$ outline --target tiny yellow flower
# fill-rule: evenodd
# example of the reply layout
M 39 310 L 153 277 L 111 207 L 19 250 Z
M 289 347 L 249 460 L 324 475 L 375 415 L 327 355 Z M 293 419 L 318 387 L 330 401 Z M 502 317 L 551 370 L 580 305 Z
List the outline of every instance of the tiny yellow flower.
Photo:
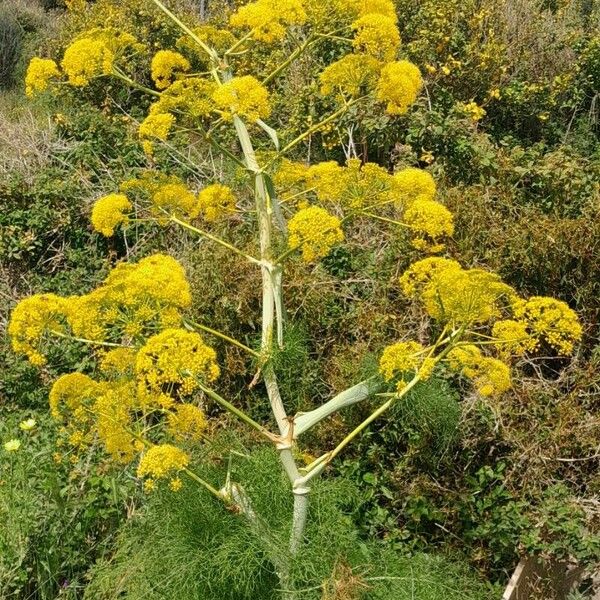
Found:
M 24 431 L 30 431 L 35 428 L 36 424 L 36 420 L 32 418 L 30 418 L 23 421 L 19 424 L 20 429 Z
M 4 449 L 8 452 L 13 452 L 18 451 L 21 445 L 20 441 L 16 439 L 11 439 L 4 444 Z

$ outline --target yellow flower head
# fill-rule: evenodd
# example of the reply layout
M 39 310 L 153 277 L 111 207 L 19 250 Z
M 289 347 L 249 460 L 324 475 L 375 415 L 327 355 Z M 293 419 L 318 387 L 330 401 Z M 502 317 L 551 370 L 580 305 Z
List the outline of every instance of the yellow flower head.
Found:
M 80 87 L 86 86 L 92 78 L 102 75 L 106 75 L 111 73 L 115 56 L 114 52 L 110 49 L 104 40 L 84 37 L 73 42 L 65 51 L 61 65 L 63 70 L 67 76 L 70 84 Z
M 169 315 L 168 322 L 175 323 L 179 310 L 188 307 L 191 302 L 190 289 L 182 267 L 174 258 L 160 254 L 156 254 L 143 259 L 138 263 L 122 263 L 110 272 L 102 285 L 92 292 L 83 296 L 68 298 L 67 319 L 75 335 L 103 342 L 111 331 L 116 331 L 120 335 L 135 337 L 148 329 L 154 331 L 158 328 L 162 328 L 165 315 Z
M 136 350 L 133 348 L 124 348 L 114 348 L 107 352 L 102 356 L 99 364 L 99 368 L 102 373 L 112 379 L 119 379 L 133 374 L 136 356 Z
M 438 244 L 439 238 L 453 235 L 454 231 L 453 215 L 445 206 L 435 200 L 431 200 L 426 197 L 419 197 L 409 204 L 404 214 L 404 220 L 413 230 L 416 236 L 412 244 L 421 249 L 431 248 L 428 240 L 431 240 L 440 251 L 443 247 Z
M 168 88 L 176 74 L 189 71 L 191 66 L 188 60 L 180 53 L 169 50 L 160 50 L 153 57 L 151 63 L 151 75 L 157 89 L 163 89 Z
M 154 138 L 162 140 L 166 140 L 175 121 L 174 115 L 167 113 L 158 113 L 154 114 L 149 114 L 140 125 L 138 131 L 140 139 L 145 139 Z
M 501 281 L 500 277 L 492 273 L 477 269 L 443 269 L 437 271 L 423 290 L 421 298 L 428 314 L 435 319 L 445 322 L 470 325 L 488 322 L 500 315 L 500 311 L 503 306 L 508 306 L 515 296 L 514 290 Z
M 313 188 L 318 199 L 322 202 L 340 202 L 348 186 L 348 179 L 347 170 L 334 161 L 328 161 L 311 165 L 306 172 L 306 183 L 309 188 Z
M 236 200 L 232 190 L 228 187 L 220 184 L 212 184 L 205 187 L 198 195 L 198 208 L 204 219 L 209 222 L 213 222 L 219 219 L 235 212 Z
M 445 270 L 461 270 L 462 268 L 458 262 L 450 259 L 434 257 L 430 257 L 413 263 L 404 273 L 399 280 L 400 286 L 404 294 L 409 298 L 413 298 L 422 293 L 438 272 Z
M 344 240 L 344 236 L 339 219 L 322 208 L 315 206 L 309 206 L 298 211 L 291 219 L 288 225 L 289 238 L 288 242 L 289 248 L 301 248 L 304 262 L 313 262 L 327 255 L 335 244 Z
M 419 198 L 424 198 L 432 200 L 436 194 L 436 185 L 434 180 L 430 173 L 419 168 L 408 167 L 396 172 L 393 177 L 392 190 L 396 196 L 399 204 L 405 205 Z
M 182 329 L 168 329 L 149 338 L 144 346 L 139 350 L 135 367 L 141 393 L 163 393 L 166 388 L 170 389 L 173 394 L 181 396 L 188 395 L 197 388 L 198 380 L 212 382 L 219 376 L 220 370 L 216 361 L 216 352 L 210 347 L 206 345 L 199 334 L 186 331 Z
M 177 404 L 174 409 L 168 416 L 168 432 L 178 441 L 190 440 L 191 441 L 199 441 L 202 437 L 207 425 L 205 414 L 200 408 L 192 404 L 185 403 L 181 404 Z
M 379 60 L 387 62 L 394 60 L 400 45 L 400 37 L 396 23 L 396 19 L 383 15 L 374 13 L 370 13 L 363 16 L 352 23 L 352 28 L 355 32 L 355 36 L 353 42 L 353 46 L 357 52 L 361 52 L 374 57 Z
M 566 303 L 549 297 L 534 296 L 526 300 L 519 300 L 515 302 L 513 308 L 515 317 L 526 323 L 531 336 L 540 341 L 545 341 L 548 345 L 561 354 L 568 355 L 573 352 L 575 343 L 580 342 L 582 335 L 582 328 L 577 315 Z
M 379 368 L 380 372 L 387 382 L 395 377 L 409 371 L 416 370 L 423 360 L 422 354 L 423 346 L 417 342 L 411 341 L 406 342 L 399 342 L 386 347 L 384 350 L 380 359 Z
M 233 113 L 247 118 L 251 121 L 266 118 L 270 115 L 271 109 L 269 102 L 269 95 L 267 90 L 257 79 L 252 76 L 244 76 L 232 78 L 216 89 L 213 94 L 213 99 L 217 106 L 224 111 L 225 118 L 230 118 Z
M 115 228 L 119 225 L 127 223 L 129 219 L 127 213 L 132 210 L 132 205 L 125 194 L 110 194 L 97 200 L 93 207 L 91 215 L 91 222 L 94 229 L 107 237 L 113 236 Z
M 377 100 L 387 103 L 386 111 L 390 114 L 403 114 L 407 112 L 409 106 L 415 102 L 422 86 L 422 78 L 419 69 L 413 64 L 404 60 L 387 64 L 382 69 L 376 90 L 376 96 Z
M 49 394 L 49 403 L 52 416 L 57 419 L 63 417 L 67 412 L 71 414 L 76 413 L 84 416 L 84 413 L 77 413 L 78 409 L 97 397 L 101 390 L 101 385 L 86 375 L 81 373 L 76 372 L 64 375 L 58 378 L 54 383 Z
M 340 94 L 344 96 L 359 96 L 375 88 L 380 67 L 379 61 L 372 56 L 361 54 L 348 54 L 326 67 L 320 75 L 321 93 L 325 96 Z
M 137 471 L 138 477 L 150 477 L 154 479 L 164 478 L 185 468 L 189 463 L 189 456 L 182 450 L 170 444 L 160 444 L 150 448 L 145 452 L 140 461 Z
M 198 216 L 199 211 L 195 195 L 183 184 L 179 183 L 167 183 L 158 187 L 152 196 L 152 204 L 156 212 L 159 216 L 164 215 L 163 211 L 176 216 L 186 216 L 190 218 L 194 218 Z
M 17 439 L 12 439 L 4 443 L 4 447 L 5 451 L 10 452 L 15 452 L 19 450 L 21 446 L 21 442 Z
M 114 385 L 106 386 L 102 393 L 97 399 L 92 409 L 96 417 L 96 430 L 99 438 L 104 445 L 106 451 L 114 461 L 123 464 L 130 463 L 144 446 L 129 432 L 132 426 L 132 410 L 135 406 L 135 387 L 130 381 Z
M 150 107 L 150 115 L 158 115 L 164 113 L 175 112 L 179 115 L 195 118 L 200 118 L 209 115 L 215 108 L 212 96 L 217 86 L 215 82 L 198 77 L 187 77 L 176 81 L 163 91 L 159 100 Z
M 25 79 L 25 92 L 28 97 L 32 97 L 35 93 L 44 91 L 47 89 L 49 81 L 54 77 L 60 77 L 60 72 L 58 66 L 53 60 L 35 57 L 30 60 Z
M 451 369 L 472 380 L 478 392 L 483 396 L 494 396 L 499 395 L 508 390 L 512 385 L 509 366 L 500 360 L 483 356 L 479 348 L 473 345 L 464 345 L 453 348 L 448 354 L 448 363 Z
M 221 54 L 236 43 L 235 36 L 228 30 L 219 28 L 207 24 L 192 28 L 193 35 Z M 196 54 L 199 59 L 206 59 L 206 55 L 204 51 L 192 37 L 186 34 L 177 40 L 176 45 L 179 49 L 183 50 L 188 54 Z
M 29 431 L 33 430 L 36 426 L 36 420 L 32 418 L 29 418 L 19 423 L 19 426 L 21 430 L 25 431 Z
M 43 294 L 29 297 L 20 301 L 12 312 L 7 331 L 11 340 L 12 348 L 16 353 L 25 354 L 31 363 L 37 366 L 45 364 L 46 360 L 39 347 L 45 332 L 49 330 L 63 331 L 62 321 L 65 314 L 65 300 L 53 294 Z
M 527 323 L 523 321 L 509 320 L 500 320 L 495 323 L 492 330 L 492 335 L 497 341 L 496 346 L 502 355 L 514 355 L 521 356 L 526 352 L 535 350 L 538 344 L 537 340 L 529 334 Z
M 307 16 L 301 0 L 257 0 L 239 8 L 229 19 L 230 25 L 235 28 L 250 28 L 253 39 L 268 43 L 273 43 L 285 37 L 287 25 L 304 24 Z

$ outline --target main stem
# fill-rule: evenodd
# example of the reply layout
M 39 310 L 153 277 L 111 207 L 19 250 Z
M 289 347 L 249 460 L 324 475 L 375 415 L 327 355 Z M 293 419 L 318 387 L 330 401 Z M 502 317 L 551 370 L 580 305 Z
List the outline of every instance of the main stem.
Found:
M 304 533 L 307 518 L 309 486 L 297 484 L 301 479 L 292 451 L 292 425 L 286 413 L 279 390 L 276 376 L 271 361 L 275 329 L 277 340 L 281 344 L 283 340 L 282 330 L 283 326 L 282 280 L 279 266 L 272 263 L 272 221 L 274 200 L 270 195 L 265 175 L 259 167 L 247 128 L 241 119 L 234 117 L 234 125 L 243 151 L 247 169 L 254 177 L 255 199 L 259 230 L 262 283 L 262 324 L 261 353 L 263 360 L 262 372 L 271 407 L 281 435 L 281 441 L 276 444 L 282 465 L 290 480 L 294 496 L 294 506 L 289 548 L 292 557 L 299 550 Z M 289 569 L 285 568 L 279 574 L 282 587 L 289 591 L 291 583 Z M 287 592 L 285 597 L 294 598 L 293 592 Z

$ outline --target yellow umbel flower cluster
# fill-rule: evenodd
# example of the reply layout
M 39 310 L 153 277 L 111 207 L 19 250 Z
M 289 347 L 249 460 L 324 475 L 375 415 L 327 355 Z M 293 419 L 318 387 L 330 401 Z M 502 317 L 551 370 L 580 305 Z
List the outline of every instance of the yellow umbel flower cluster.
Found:
M 372 56 L 361 54 L 348 54 L 326 67 L 320 75 L 321 95 L 328 96 L 334 94 L 345 96 L 356 97 L 367 93 L 375 87 L 380 69 L 380 62 Z
M 513 306 L 515 317 L 527 323 L 529 333 L 538 343 L 545 341 L 548 345 L 561 354 L 568 355 L 573 352 L 574 344 L 580 341 L 582 336 L 582 328 L 576 313 L 564 302 L 548 297 L 535 296 L 528 299 L 516 301 Z
M 153 138 L 165 141 L 169 134 L 175 121 L 174 115 L 167 113 L 150 113 L 139 126 L 138 132 L 141 139 L 149 139 Z
M 53 385 L 49 394 L 49 403 L 52 416 L 57 419 L 68 417 L 73 418 L 78 421 L 85 421 L 89 418 L 84 408 L 90 401 L 95 400 L 102 391 L 101 386 L 95 381 L 88 376 L 78 372 L 63 375 L 56 380 Z
M 190 460 L 188 454 L 175 446 L 168 444 L 162 444 L 150 447 L 142 457 L 138 466 L 137 473 L 138 477 L 147 479 L 145 486 L 146 490 L 154 489 L 155 480 L 171 477 L 171 489 L 176 492 L 181 486 L 181 482 L 176 476 L 179 471 L 186 468 Z
M 436 192 L 436 185 L 431 175 L 421 169 L 405 168 L 392 175 L 379 165 L 372 163 L 362 163 L 357 159 L 349 159 L 345 168 L 332 161 L 324 162 L 309 166 L 287 160 L 281 161 L 274 178 L 276 184 L 281 187 L 280 197 L 284 202 L 289 198 L 295 198 L 297 205 L 302 206 L 307 194 L 314 194 L 322 204 L 334 203 L 353 214 L 364 214 L 370 217 L 379 209 L 394 205 L 403 212 L 402 221 L 391 221 L 410 228 L 412 235 L 412 243 L 416 248 L 429 252 L 440 252 L 445 247 L 441 240 L 454 234 L 454 219 L 452 213 L 441 203 L 433 199 Z
M 298 211 L 289 222 L 288 227 L 289 236 L 288 244 L 291 249 L 301 248 L 304 262 L 313 262 L 326 256 L 335 244 L 344 240 L 344 236 L 339 219 L 322 208 L 315 206 L 309 206 Z
M 448 236 L 452 236 L 454 232 L 454 221 L 452 213 L 443 205 L 435 200 L 431 200 L 426 197 L 419 197 L 409 204 L 404 213 L 404 220 L 413 230 L 417 235 L 412 241 L 413 246 L 421 250 L 426 250 L 433 253 L 442 251 L 444 248 L 444 244 L 439 243 L 438 239 Z
M 150 114 L 158 114 L 168 112 L 176 113 L 178 118 L 183 118 L 185 115 L 193 118 L 199 118 L 207 116 L 214 110 L 215 106 L 212 96 L 217 86 L 215 82 L 197 77 L 187 77 L 184 79 L 178 80 L 171 84 L 167 89 L 163 91 L 159 100 L 150 107 Z
M 138 339 L 146 332 L 180 324 L 180 310 L 188 307 L 191 302 L 190 289 L 182 267 L 177 261 L 166 255 L 157 254 L 146 258 L 135 264 L 120 264 L 110 273 L 102 285 L 88 294 L 69 298 L 66 309 L 67 321 L 76 336 L 99 341 L 110 339 Z
M 421 74 L 418 68 L 413 64 L 405 60 L 389 63 L 383 67 L 376 89 L 376 96 L 379 101 L 388 103 L 386 109 L 389 114 L 403 114 L 407 112 L 409 106 L 414 103 L 422 87 L 423 83 Z
M 416 370 L 423 361 L 423 346 L 417 342 L 411 341 L 399 342 L 386 347 L 383 352 L 379 364 L 379 371 L 387 382 L 395 377 L 407 372 Z
M 269 102 L 269 95 L 267 89 L 255 77 L 248 75 L 249 76 L 235 77 L 231 79 L 215 89 L 212 96 L 215 103 L 223 112 L 224 118 L 231 118 L 233 114 L 244 117 L 252 121 L 266 118 L 270 115 L 271 109 Z
M 25 354 L 33 365 L 40 366 L 46 363 L 46 358 L 40 351 L 40 344 L 45 333 L 52 330 L 61 332 L 64 328 L 63 323 L 66 303 L 65 299 L 53 294 L 42 294 L 32 296 L 20 301 L 12 313 L 8 328 L 8 333 L 11 339 L 12 347 L 15 352 Z
M 202 438 L 207 425 L 206 417 L 203 411 L 195 405 L 187 403 L 177 404 L 172 412 L 170 412 L 167 418 L 168 424 L 168 430 L 175 440 L 180 442 L 185 440 L 194 441 L 198 441 Z
M 157 89 L 161 90 L 169 87 L 173 79 L 177 74 L 186 72 L 190 70 L 191 66 L 188 60 L 180 53 L 169 50 L 160 50 L 153 57 L 151 63 L 151 76 L 155 84 Z
M 134 371 L 136 353 L 136 349 L 123 347 L 111 350 L 102 355 L 100 360 L 99 367 L 100 371 L 106 376 L 112 379 L 119 379 L 128 377 L 133 375 Z
M 223 53 L 235 44 L 236 40 L 235 36 L 228 30 L 224 29 L 220 29 L 212 25 L 203 25 L 190 29 L 195 37 L 214 49 L 219 53 Z M 177 40 L 176 45 L 179 49 L 184 50 L 187 54 L 196 55 L 199 60 L 206 60 L 206 53 L 190 35 L 186 34 Z
M 115 462 L 126 464 L 131 462 L 138 453 L 142 450 L 143 446 L 131 432 L 133 425 L 132 410 L 136 405 L 135 388 L 129 381 L 107 389 L 99 396 L 92 408 L 92 412 L 96 418 L 95 429 L 107 452 Z
M 479 394 L 486 397 L 499 395 L 507 391 L 512 385 L 509 365 L 500 360 L 484 356 L 479 348 L 474 345 L 466 344 L 452 349 L 448 354 L 448 365 L 453 370 L 472 380 Z
M 536 339 L 531 336 L 528 329 L 527 322 L 508 319 L 497 321 L 492 328 L 492 335 L 497 342 L 496 346 L 501 354 L 507 356 L 513 355 L 520 356 L 529 351 L 533 351 L 538 344 Z
M 400 45 L 400 37 L 396 23 L 396 19 L 391 17 L 375 13 L 370 13 L 361 17 L 352 23 L 351 27 L 355 32 L 355 36 L 353 40 L 353 46 L 357 52 L 362 52 L 379 60 L 387 62 L 394 60 Z
M 119 225 L 128 223 L 129 218 L 127 212 L 131 211 L 132 205 L 125 194 L 109 194 L 96 201 L 93 207 L 91 215 L 91 222 L 94 229 L 107 237 L 113 236 L 115 228 Z
M 502 281 L 498 275 L 477 269 L 463 269 L 457 262 L 447 259 L 430 258 L 415 262 L 400 278 L 400 286 L 409 297 L 419 296 L 428 314 L 432 317 L 443 322 L 458 325 L 470 325 L 488 322 L 500 316 L 502 308 L 509 306 L 516 296 L 513 289 Z
M 241 7 L 231 15 L 229 22 L 232 27 L 240 29 L 248 28 L 253 39 L 267 43 L 273 43 L 285 37 L 287 27 L 291 25 L 299 25 L 305 23 L 307 16 L 301 0 L 257 0 Z
M 56 62 L 50 59 L 42 59 L 34 56 L 31 60 L 28 66 L 25 78 L 25 92 L 28 97 L 32 97 L 35 93 L 45 91 L 48 87 L 49 82 L 52 78 L 60 76 L 60 71 Z
M 209 222 L 213 222 L 235 212 L 236 204 L 236 199 L 232 190 L 228 187 L 221 184 L 212 184 L 205 187 L 198 195 L 198 208 L 205 220 Z
M 90 79 L 102 75 L 107 75 L 111 73 L 113 66 L 114 54 L 101 39 L 82 38 L 73 42 L 66 50 L 61 64 L 62 68 L 67 76 L 70 84 L 81 87 L 88 85 Z
M 429 172 L 417 168 L 409 167 L 400 170 L 395 173 L 393 177 L 392 188 L 397 199 L 400 204 L 406 205 L 418 198 L 434 199 L 437 189 L 434 179 Z
M 197 388 L 199 379 L 208 382 L 214 381 L 219 375 L 220 371 L 216 361 L 216 352 L 205 343 L 200 335 L 180 329 L 168 329 L 149 338 L 137 354 L 135 369 L 138 380 L 138 392 L 141 398 L 148 398 L 148 402 L 155 402 L 167 408 L 173 404 L 173 396 L 187 396 Z
M 199 206 L 195 196 L 183 183 L 167 183 L 158 187 L 152 196 L 152 203 L 155 213 L 160 216 L 164 216 L 165 211 L 168 215 L 182 216 L 186 216 L 190 218 L 194 218 L 198 216 L 199 210 Z

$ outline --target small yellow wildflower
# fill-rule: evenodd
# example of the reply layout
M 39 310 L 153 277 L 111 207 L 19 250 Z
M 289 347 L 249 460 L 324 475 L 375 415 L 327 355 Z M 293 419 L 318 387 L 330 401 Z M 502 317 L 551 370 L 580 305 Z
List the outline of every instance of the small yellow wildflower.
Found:
M 422 86 L 422 79 L 421 74 L 417 66 L 407 61 L 404 60 L 390 63 L 384 66 L 381 72 L 376 91 L 376 96 L 379 101 L 387 103 L 386 111 L 390 114 L 403 114 L 407 112 L 409 106 L 415 102 Z
M 353 42 L 353 46 L 357 52 L 362 52 L 375 58 L 387 62 L 392 61 L 396 56 L 400 43 L 400 37 L 395 19 L 384 15 L 371 13 L 363 16 L 352 23 L 351 27 L 355 32 L 355 36 Z
M 10 452 L 15 452 L 19 450 L 21 446 L 21 442 L 17 439 L 12 439 L 4 443 L 4 447 L 5 451 Z
M 185 468 L 189 463 L 189 456 L 182 450 L 172 445 L 166 444 L 161 444 L 149 448 L 141 458 L 137 471 L 138 477 L 149 477 L 155 480 L 169 476 L 173 472 L 177 472 Z
M 25 78 L 25 92 L 28 97 L 32 97 L 35 93 L 45 91 L 48 87 L 49 80 L 55 77 L 60 77 L 60 72 L 58 66 L 53 60 L 34 57 L 30 61 Z
M 335 244 L 344 240 L 344 236 L 339 219 L 322 208 L 315 206 L 309 206 L 298 211 L 290 220 L 288 226 L 289 235 L 288 244 L 290 248 L 301 248 L 304 262 L 312 262 L 327 255 Z
M 460 107 L 463 112 L 469 116 L 472 120 L 476 122 L 482 119 L 486 115 L 486 111 L 474 101 L 465 104 L 461 104 Z
M 213 222 L 227 215 L 235 212 L 236 200 L 232 190 L 228 187 L 221 184 L 212 184 L 205 187 L 198 195 L 198 208 L 204 219 L 209 222 Z
M 34 418 L 29 418 L 27 419 L 22 421 L 19 425 L 20 429 L 24 431 L 29 431 L 33 430 L 36 426 L 37 422 Z
M 399 342 L 385 348 L 380 359 L 379 366 L 379 371 L 384 377 L 386 381 L 389 381 L 397 375 L 414 370 L 421 364 L 422 360 L 421 354 L 423 350 L 423 346 L 417 342 L 411 341 L 406 342 Z
M 153 57 L 151 63 L 151 75 L 157 89 L 163 89 L 168 88 L 174 78 L 179 73 L 183 73 L 189 71 L 191 66 L 188 60 L 180 53 L 169 50 L 160 50 Z
M 93 207 L 91 215 L 91 222 L 94 229 L 107 237 L 113 236 L 115 228 L 119 225 L 123 225 L 127 223 L 129 219 L 126 213 L 132 209 L 132 205 L 125 194 L 110 194 L 97 200 Z
M 177 478 L 172 479 L 169 483 L 169 487 L 171 491 L 176 492 L 180 491 L 183 485 L 181 479 L 177 477 Z
M 271 109 L 269 102 L 269 95 L 267 90 L 254 76 L 249 76 L 235 77 L 226 82 L 215 90 L 212 97 L 218 107 L 223 110 L 225 118 L 230 118 L 233 113 L 247 118 L 251 121 L 266 118 L 270 115 Z

